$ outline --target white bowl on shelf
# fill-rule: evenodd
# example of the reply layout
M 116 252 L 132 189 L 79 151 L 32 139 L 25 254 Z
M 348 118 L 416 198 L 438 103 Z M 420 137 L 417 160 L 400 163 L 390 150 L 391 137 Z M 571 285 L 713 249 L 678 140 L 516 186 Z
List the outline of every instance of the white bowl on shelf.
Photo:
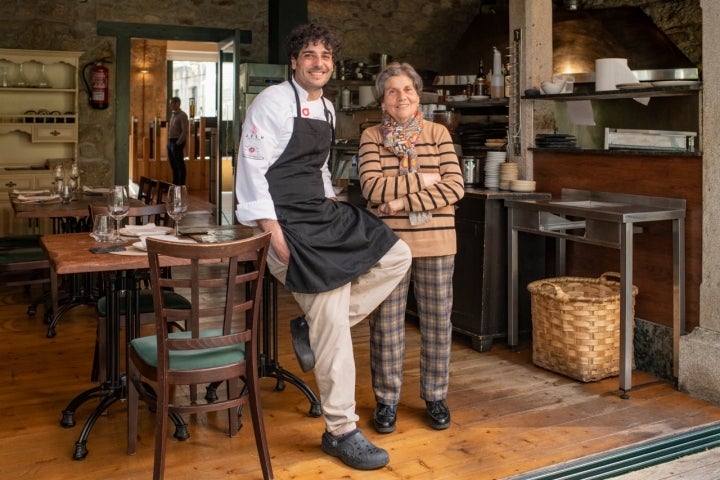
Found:
M 565 79 L 554 82 L 544 81 L 540 84 L 542 89 L 545 94 L 556 94 L 560 93 L 563 89 L 565 85 Z

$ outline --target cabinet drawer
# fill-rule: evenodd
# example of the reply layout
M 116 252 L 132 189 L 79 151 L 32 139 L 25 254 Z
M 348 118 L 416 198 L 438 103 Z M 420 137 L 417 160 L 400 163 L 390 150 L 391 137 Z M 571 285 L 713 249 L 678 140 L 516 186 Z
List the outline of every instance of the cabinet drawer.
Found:
M 47 125 L 34 125 L 32 139 L 33 142 L 75 142 L 77 139 L 77 129 L 76 125 L 67 125 L 49 124 Z
M 35 188 L 34 181 L 34 177 L 29 175 L 20 175 L 10 176 L 4 175 L 0 177 L 0 192 L 11 192 L 15 189 L 22 190 L 30 190 Z

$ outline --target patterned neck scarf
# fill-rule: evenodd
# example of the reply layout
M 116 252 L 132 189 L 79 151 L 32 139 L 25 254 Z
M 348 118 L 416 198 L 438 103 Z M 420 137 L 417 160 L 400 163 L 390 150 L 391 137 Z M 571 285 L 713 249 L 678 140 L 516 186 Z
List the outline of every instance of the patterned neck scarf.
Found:
M 384 139 L 384 146 L 395 154 L 398 158 L 400 162 L 400 175 L 405 175 L 409 172 L 414 172 L 418 170 L 417 159 L 417 155 L 414 148 L 415 143 L 422 132 L 422 127 L 423 117 L 418 109 L 407 123 L 401 124 L 396 121 L 388 113 L 383 113 L 382 124 L 382 131 Z
M 401 124 L 396 121 L 388 113 L 383 113 L 382 123 L 381 127 L 383 136 L 384 147 L 393 152 L 398 158 L 400 163 L 399 168 L 399 173 L 401 176 L 413 172 L 417 172 L 419 168 L 417 161 L 417 155 L 414 146 L 422 131 L 423 127 L 423 118 L 419 108 L 407 123 Z M 433 216 L 429 211 L 420 211 L 418 212 L 409 212 L 409 220 L 412 225 L 420 225 L 429 222 Z

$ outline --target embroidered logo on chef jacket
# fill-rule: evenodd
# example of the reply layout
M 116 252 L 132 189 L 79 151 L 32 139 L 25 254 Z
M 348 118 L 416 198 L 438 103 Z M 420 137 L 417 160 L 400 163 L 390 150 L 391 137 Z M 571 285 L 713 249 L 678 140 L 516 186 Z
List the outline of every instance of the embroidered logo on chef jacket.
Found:
M 253 125 L 250 131 L 245 134 L 244 139 L 242 143 L 243 147 L 243 155 L 248 158 L 256 160 L 261 160 L 264 158 L 261 152 L 261 145 L 264 138 L 259 132 L 257 126 Z

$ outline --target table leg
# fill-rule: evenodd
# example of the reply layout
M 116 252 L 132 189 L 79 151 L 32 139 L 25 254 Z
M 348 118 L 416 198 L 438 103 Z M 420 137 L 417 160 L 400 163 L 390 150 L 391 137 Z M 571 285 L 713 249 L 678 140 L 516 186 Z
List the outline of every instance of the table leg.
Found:
M 514 210 L 512 207 L 507 209 L 508 241 L 508 258 L 507 256 L 508 267 L 508 344 L 513 351 L 518 343 L 518 232 L 513 228 L 514 224 Z
M 673 374 L 676 379 L 679 377 L 679 352 L 680 338 L 685 332 L 685 259 L 684 257 L 685 247 L 684 219 L 675 219 L 673 222 Z
M 634 327 L 633 297 L 632 293 L 633 285 L 633 237 L 634 227 L 633 223 L 624 223 L 621 228 L 620 269 L 621 284 L 620 289 L 620 345 L 619 376 L 620 390 L 622 391 L 621 398 L 629 398 L 628 392 L 632 387 L 632 371 Z
M 318 417 L 322 414 L 321 407 L 321 402 L 309 386 L 300 378 L 283 368 L 279 363 L 277 358 L 278 346 L 277 317 L 277 283 L 270 273 L 265 272 L 263 290 L 262 339 L 260 343 L 259 362 L 259 377 L 271 377 L 277 380 L 275 389 L 279 391 L 284 390 L 286 381 L 298 388 L 308 399 L 310 403 L 309 416 Z
M 106 350 L 106 369 L 108 376 L 101 385 L 85 391 L 74 398 L 62 413 L 61 425 L 67 428 L 75 426 L 74 413 L 85 401 L 100 397 L 101 401 L 88 418 L 75 445 L 74 460 L 83 460 L 87 455 L 88 451 L 86 447 L 87 438 L 96 421 L 114 402 L 125 398 L 125 383 L 121 380 L 119 372 L 119 347 L 118 340 L 119 318 L 119 300 L 114 275 L 107 275 L 113 278 L 107 283 L 108 312 L 107 316 L 108 328 L 108 344 Z

